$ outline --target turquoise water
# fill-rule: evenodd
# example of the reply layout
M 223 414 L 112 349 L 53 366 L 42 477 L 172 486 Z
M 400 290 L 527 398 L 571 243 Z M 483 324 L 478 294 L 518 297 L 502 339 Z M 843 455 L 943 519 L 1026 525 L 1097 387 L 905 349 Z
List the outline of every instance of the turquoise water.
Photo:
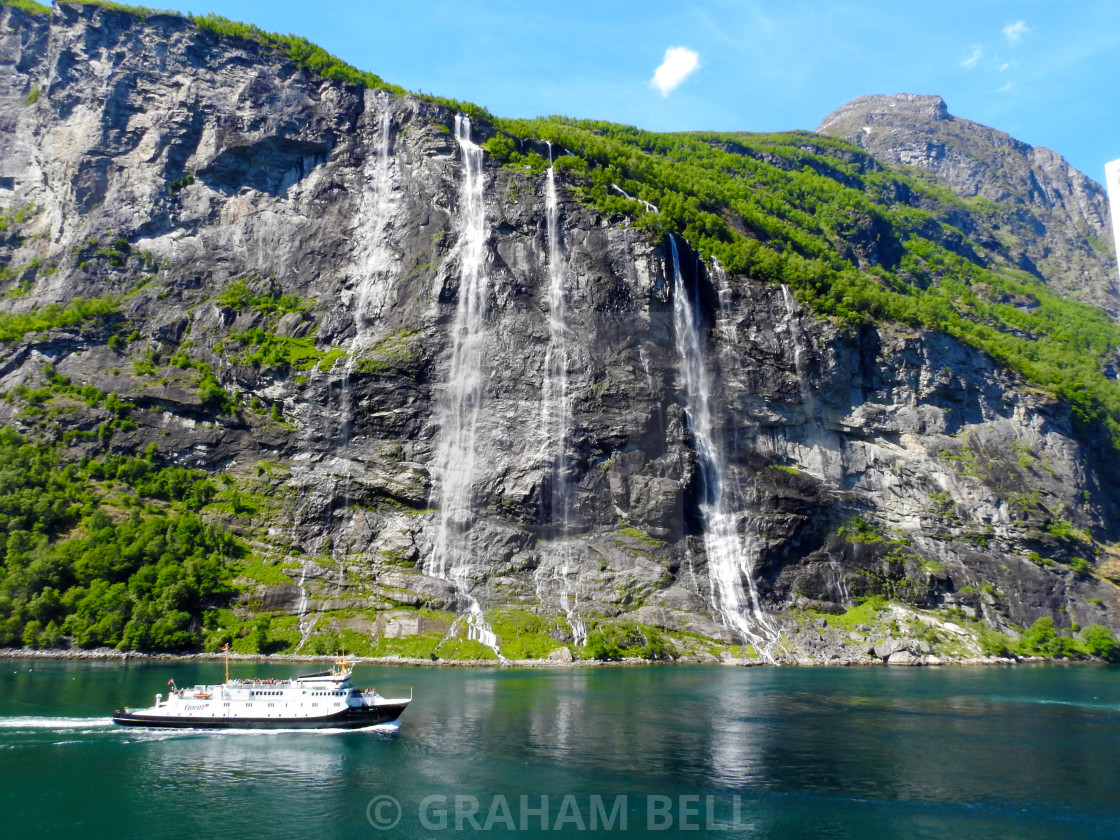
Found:
M 355 681 L 389 696 L 416 694 L 398 726 L 348 733 L 172 733 L 113 728 L 107 717 L 119 705 L 147 706 L 172 676 L 181 685 L 222 680 L 222 665 L 187 663 L 134 664 L 7 660 L 0 663 L 0 792 L 6 836 L 113 838 L 188 836 L 326 838 L 506 836 L 581 837 L 657 836 L 792 838 L 1115 838 L 1120 836 L 1120 670 L 1114 667 L 961 669 L 839 669 L 664 667 L 544 670 L 456 670 L 359 666 Z M 235 665 L 236 676 L 284 676 L 307 671 L 309 666 Z

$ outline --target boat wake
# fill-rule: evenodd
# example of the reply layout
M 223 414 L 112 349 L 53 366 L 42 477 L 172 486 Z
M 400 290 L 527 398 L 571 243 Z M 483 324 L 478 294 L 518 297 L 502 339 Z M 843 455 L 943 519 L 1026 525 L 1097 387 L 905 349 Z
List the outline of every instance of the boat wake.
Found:
M 20 717 L 0 718 L 0 729 L 31 730 L 67 730 L 100 728 L 113 726 L 112 717 L 81 718 L 59 717 L 29 717 Z

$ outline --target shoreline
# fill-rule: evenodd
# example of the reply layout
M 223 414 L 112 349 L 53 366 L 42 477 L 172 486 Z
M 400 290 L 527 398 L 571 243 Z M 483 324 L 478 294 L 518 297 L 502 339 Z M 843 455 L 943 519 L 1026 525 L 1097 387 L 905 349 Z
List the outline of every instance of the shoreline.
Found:
M 418 658 L 346 656 L 354 665 L 386 665 L 427 668 L 496 668 L 563 669 L 577 667 L 619 667 L 715 665 L 727 667 L 796 667 L 814 668 L 863 667 L 917 667 L 936 668 L 950 666 L 972 667 L 1053 664 L 1071 665 L 1082 664 L 1107 664 L 1095 659 L 1071 660 L 1036 657 L 998 657 L 961 659 L 892 663 L 882 659 L 825 661 L 806 659 L 787 662 L 771 663 L 760 660 L 727 659 L 714 661 L 691 658 L 663 661 L 639 659 L 625 659 L 617 661 L 583 660 L 558 661 L 554 660 L 431 660 Z M 110 648 L 100 648 L 88 650 L 54 649 L 0 648 L 0 660 L 28 660 L 152 662 L 225 662 L 226 654 L 219 652 L 176 653 L 121 651 Z M 231 653 L 229 661 L 244 663 L 331 663 L 339 656 L 292 654 L 253 654 Z

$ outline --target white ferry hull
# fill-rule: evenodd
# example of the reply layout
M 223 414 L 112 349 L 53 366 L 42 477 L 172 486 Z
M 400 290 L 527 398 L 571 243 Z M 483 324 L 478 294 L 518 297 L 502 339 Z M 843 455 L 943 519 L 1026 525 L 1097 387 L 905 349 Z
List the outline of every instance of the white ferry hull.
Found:
M 119 725 L 141 727 L 164 728 L 219 729 L 303 729 L 334 728 L 355 729 L 389 723 L 397 720 L 410 701 L 405 700 L 371 707 L 349 708 L 342 711 L 318 717 L 285 718 L 281 717 L 254 718 L 248 717 L 230 717 L 172 716 L 150 713 L 146 710 L 116 712 L 112 720 Z

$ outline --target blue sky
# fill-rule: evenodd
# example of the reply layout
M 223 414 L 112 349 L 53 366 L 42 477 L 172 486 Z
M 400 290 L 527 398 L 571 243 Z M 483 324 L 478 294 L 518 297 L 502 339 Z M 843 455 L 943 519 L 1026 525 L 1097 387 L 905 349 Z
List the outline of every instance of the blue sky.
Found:
M 687 3 L 652 0 L 434 2 L 429 0 L 191 0 L 201 4 L 179 10 L 216 13 L 270 30 L 302 35 L 358 67 L 410 89 L 476 102 L 505 117 L 529 117 L 547 114 L 606 119 L 660 131 L 703 129 L 761 131 L 815 128 L 827 113 L 860 94 L 908 92 L 943 95 L 952 114 L 996 127 L 1027 143 L 1050 147 L 1101 184 L 1104 162 L 1120 157 L 1120 0 L 944 0 L 940 3 L 878 0 L 815 2 L 807 0 L 696 0 Z M 670 48 L 683 48 L 659 77 L 677 85 L 663 92 L 652 81 Z

